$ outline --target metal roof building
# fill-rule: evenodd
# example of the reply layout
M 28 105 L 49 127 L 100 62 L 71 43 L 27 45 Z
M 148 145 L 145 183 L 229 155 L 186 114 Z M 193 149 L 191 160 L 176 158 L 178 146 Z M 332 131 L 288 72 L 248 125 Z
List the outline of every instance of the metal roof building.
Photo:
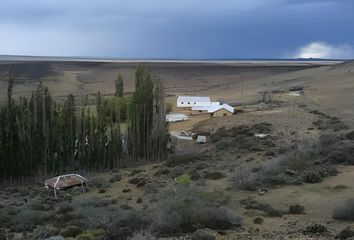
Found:
M 177 107 L 184 107 L 201 106 L 208 106 L 211 104 L 211 100 L 210 97 L 198 96 L 178 96 L 177 101 Z
M 169 122 L 175 122 L 189 120 L 188 116 L 184 114 L 167 114 L 166 117 L 166 121 Z
M 198 106 L 192 107 L 192 111 L 207 111 L 209 113 L 213 113 L 221 109 L 224 109 L 232 113 L 234 113 L 234 108 L 231 106 L 227 104 L 223 104 L 221 105 L 202 106 Z

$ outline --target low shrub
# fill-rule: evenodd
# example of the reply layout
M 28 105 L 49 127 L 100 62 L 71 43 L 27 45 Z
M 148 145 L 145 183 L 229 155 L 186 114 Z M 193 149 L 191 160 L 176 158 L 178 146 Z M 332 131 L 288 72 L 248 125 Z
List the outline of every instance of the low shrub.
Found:
M 348 133 L 345 135 L 346 138 L 350 140 L 354 140 L 354 131 L 352 131 Z
M 231 196 L 223 191 L 219 190 L 215 191 L 209 192 L 200 192 L 199 195 L 204 199 L 208 201 L 213 202 L 220 205 L 225 205 L 229 203 L 231 199 Z
M 12 230 L 16 232 L 31 231 L 37 226 L 40 225 L 44 225 L 51 222 L 55 219 L 55 212 L 53 211 L 48 211 L 34 210 L 27 208 L 21 208 L 16 215 L 10 218 L 8 223 Z
M 123 210 L 115 206 L 111 206 L 109 201 L 105 200 L 96 199 L 95 197 L 90 199 L 77 199 L 72 202 L 72 206 L 74 210 L 74 214 L 81 220 L 83 228 L 88 229 L 95 229 L 104 228 L 109 224 L 116 218 L 122 214 L 123 214 Z M 72 217 L 72 215 L 69 216 Z
M 110 183 L 112 183 L 116 182 L 121 181 L 122 177 L 120 174 L 116 173 L 115 174 L 111 176 L 110 181 Z
M 297 204 L 295 205 L 290 205 L 289 208 L 289 214 L 296 214 L 294 215 L 301 214 L 305 214 L 305 210 L 304 206 L 302 206 Z
M 335 143 L 325 150 L 326 158 L 327 161 L 334 164 L 340 164 L 344 163 L 353 165 L 354 163 L 354 157 L 353 159 L 354 151 L 354 144 L 352 141 L 348 140 L 345 140 Z
M 90 233 L 84 233 L 77 235 L 75 239 L 76 240 L 95 240 L 95 236 L 94 236 Z
M 132 235 L 127 238 L 129 240 L 157 240 L 158 238 L 153 235 L 150 229 L 140 229 L 132 234 Z
M 155 210 L 153 214 L 153 219 L 152 227 L 154 231 L 163 235 L 181 233 L 192 232 L 199 228 L 223 229 L 222 230 L 233 228 L 233 227 L 241 225 L 241 218 L 236 213 L 229 209 L 221 206 L 217 203 L 203 196 L 197 189 L 188 187 L 181 189 L 175 193 L 171 192 L 164 193 L 164 198 Z
M 315 225 L 308 226 L 303 230 L 303 234 L 308 235 L 321 235 L 327 233 L 328 233 L 328 229 L 324 226 L 320 224 L 313 224 Z
M 257 189 L 261 184 L 259 181 L 258 176 L 254 173 L 253 173 L 247 168 L 240 167 L 235 173 L 232 179 L 233 181 L 234 187 L 239 190 L 245 190 L 252 191 L 257 190 Z
M 170 167 L 174 167 L 179 165 L 183 165 L 187 164 L 191 162 L 202 161 L 207 159 L 208 157 L 207 155 L 203 154 L 187 154 L 183 155 L 173 155 L 167 160 L 166 165 L 166 166 Z
M 75 239 L 78 240 L 94 240 L 98 238 L 101 239 L 104 235 L 105 237 L 106 232 L 102 229 L 98 229 L 91 231 L 79 234 L 80 235 L 77 235 Z
M 241 200 L 241 202 L 240 203 L 244 205 L 246 209 L 251 209 L 263 211 L 266 215 L 266 216 L 273 217 L 282 217 L 282 215 L 286 213 L 285 211 L 273 208 L 270 204 L 262 203 L 259 202 L 255 200 L 248 198 Z
M 302 182 L 311 183 L 316 183 L 321 182 L 323 178 L 330 176 L 336 175 L 337 171 L 334 167 L 326 162 L 326 158 L 332 154 L 327 150 L 333 146 L 337 146 L 332 142 L 337 139 L 334 135 L 328 139 L 313 139 L 307 140 L 289 147 L 287 151 L 282 155 L 267 161 L 261 166 L 257 172 L 252 172 L 245 168 L 240 168 L 235 174 L 233 178 L 233 182 L 236 188 L 240 190 L 255 190 L 260 187 L 271 187 L 276 185 L 293 184 L 301 184 Z M 352 151 L 346 152 L 350 148 L 348 144 L 347 145 L 343 145 L 340 151 L 342 155 L 338 154 L 335 156 L 347 156 L 349 154 L 354 155 L 354 146 Z M 349 157 L 345 157 L 343 161 L 350 162 Z
M 58 235 L 59 233 L 59 229 L 53 226 L 49 225 L 41 225 L 43 226 L 38 226 L 34 229 L 33 234 L 33 238 L 36 239 L 46 239 L 52 236 Z
M 352 239 L 354 236 L 354 231 L 353 227 L 349 226 L 345 228 L 334 238 L 337 239 L 341 240 L 348 239 Z
M 261 217 L 258 217 L 254 218 L 253 222 L 256 224 L 262 224 L 264 221 L 265 220 Z
M 320 173 L 318 171 L 312 170 L 308 170 L 304 172 L 302 178 L 303 178 L 303 182 L 308 183 L 318 183 L 322 181 L 322 177 Z
M 62 235 L 64 237 L 75 237 L 80 234 L 82 233 L 82 231 L 79 227 L 75 226 L 68 226 L 60 231 L 60 235 Z
M 216 171 L 210 172 L 207 171 L 204 175 L 204 177 L 205 179 L 218 180 L 226 177 L 224 173 Z
M 132 178 L 127 181 L 131 184 L 133 184 L 137 186 L 138 187 L 143 187 L 148 181 L 149 180 L 146 174 L 142 173 L 139 174 L 133 178 Z
M 170 176 L 173 178 L 175 178 L 183 174 L 187 171 L 187 168 L 184 166 L 174 166 L 176 167 L 172 167 L 170 170 Z
M 120 213 L 116 213 L 116 217 L 112 219 L 110 223 L 106 224 L 103 228 L 106 230 L 108 239 L 126 239 L 131 233 L 147 227 L 151 222 L 150 216 L 144 212 L 142 211 L 138 211 L 134 209 L 130 209 Z
M 191 178 L 188 174 L 184 174 L 176 178 L 177 183 L 178 183 L 184 186 L 189 186 L 192 182 Z
M 96 178 L 91 179 L 88 183 L 89 186 L 97 188 L 108 188 L 110 184 L 108 180 L 105 179 L 100 177 L 96 177 Z
M 333 211 L 332 217 L 337 220 L 354 220 L 354 199 L 349 199 L 347 202 L 336 207 Z

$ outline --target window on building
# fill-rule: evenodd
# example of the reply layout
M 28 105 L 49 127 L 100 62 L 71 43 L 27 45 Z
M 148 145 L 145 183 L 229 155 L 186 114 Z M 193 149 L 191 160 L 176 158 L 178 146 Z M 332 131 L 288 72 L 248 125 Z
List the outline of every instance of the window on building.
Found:
M 184 102 L 181 102 L 181 104 L 184 104 Z
M 188 105 L 190 105 L 190 102 L 188 102 Z

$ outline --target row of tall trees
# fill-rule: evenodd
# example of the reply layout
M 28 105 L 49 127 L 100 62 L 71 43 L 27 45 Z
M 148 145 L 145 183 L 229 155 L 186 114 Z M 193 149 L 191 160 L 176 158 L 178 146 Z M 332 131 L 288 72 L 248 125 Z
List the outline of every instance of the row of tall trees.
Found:
M 135 79 L 135 90 L 129 110 L 128 144 L 128 149 L 131 159 L 135 161 L 143 160 L 148 161 L 153 161 L 165 158 L 166 134 L 166 125 L 164 97 L 164 89 L 160 81 L 158 80 L 153 81 L 149 71 L 144 66 L 140 65 L 136 70 Z
M 30 97 L 22 97 L 16 100 L 12 97 L 14 77 L 12 73 L 7 76 L 8 83 L 7 102 L 0 106 L 0 181 L 16 181 L 31 178 L 55 175 L 67 172 L 76 172 L 80 170 L 98 170 L 116 168 L 131 162 L 159 161 L 165 157 L 166 147 L 166 130 L 163 100 L 164 96 L 163 87 L 160 82 L 151 80 L 150 72 L 142 65 L 137 68 L 136 75 L 136 92 L 130 101 L 123 96 L 123 79 L 120 74 L 117 79 L 115 97 L 111 98 L 104 98 L 98 91 L 94 105 L 88 105 L 88 100 L 84 106 L 76 106 L 74 95 L 69 95 L 65 101 L 60 102 L 55 100 L 50 94 L 48 88 L 40 84 Z

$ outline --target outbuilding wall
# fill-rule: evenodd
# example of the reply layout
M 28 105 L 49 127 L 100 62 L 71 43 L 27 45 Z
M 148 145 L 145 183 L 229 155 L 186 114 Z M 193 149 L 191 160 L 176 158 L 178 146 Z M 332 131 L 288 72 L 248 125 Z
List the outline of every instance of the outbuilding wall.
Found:
M 213 117 L 224 116 L 230 116 L 234 114 L 224 109 L 221 109 L 217 111 L 212 114 Z

